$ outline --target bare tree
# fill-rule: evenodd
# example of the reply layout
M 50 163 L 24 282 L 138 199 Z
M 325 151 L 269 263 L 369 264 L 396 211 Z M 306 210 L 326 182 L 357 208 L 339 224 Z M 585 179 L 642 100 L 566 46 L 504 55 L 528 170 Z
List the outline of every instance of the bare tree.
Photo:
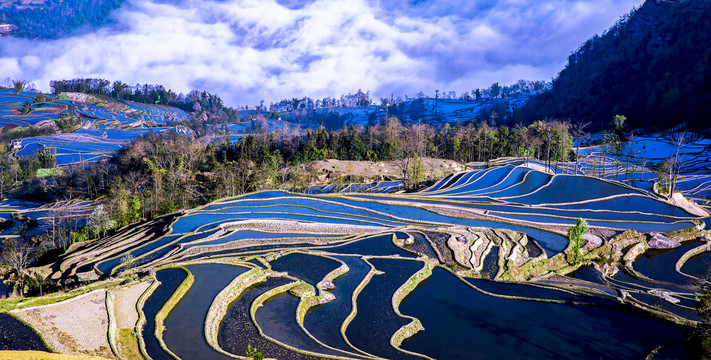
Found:
M 40 253 L 37 247 L 32 244 L 29 240 L 23 237 L 14 237 L 3 240 L 4 248 L 0 255 L 0 262 L 10 266 L 16 274 L 18 279 L 20 295 L 24 297 L 24 283 L 25 271 L 30 264 L 37 259 Z
M 672 134 L 671 141 L 675 148 L 675 155 L 667 160 L 667 163 L 669 167 L 669 182 L 670 186 L 669 191 L 670 196 L 674 196 L 673 195 L 680 172 L 683 166 L 683 154 L 680 154 L 681 151 L 688 142 L 689 140 L 689 135 L 686 131 Z
M 579 173 L 578 172 L 579 161 L 580 147 L 581 143 L 585 140 L 588 140 L 590 137 L 589 133 L 585 129 L 592 123 L 588 122 L 577 122 L 572 124 L 570 129 L 572 134 L 576 141 L 576 153 L 575 174 Z

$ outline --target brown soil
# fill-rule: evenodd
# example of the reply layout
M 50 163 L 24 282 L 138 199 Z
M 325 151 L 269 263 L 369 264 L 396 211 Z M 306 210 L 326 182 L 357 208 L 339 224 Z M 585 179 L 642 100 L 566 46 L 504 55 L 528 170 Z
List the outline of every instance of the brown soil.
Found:
M 138 321 L 138 315 L 136 305 L 140 297 L 151 284 L 150 280 L 142 283 L 119 289 L 112 291 L 114 295 L 114 317 L 118 329 L 133 329 Z
M 400 161 L 385 161 L 381 162 L 363 161 L 346 161 L 342 160 L 328 159 L 308 164 L 302 165 L 301 170 L 305 172 L 312 172 L 316 174 L 317 182 L 323 182 L 347 177 L 359 179 L 363 179 L 363 182 L 369 182 L 402 180 L 402 166 Z M 453 160 L 448 160 L 428 158 L 422 158 L 422 164 L 424 169 L 423 174 L 427 180 L 438 180 L 443 178 L 450 174 L 466 170 L 466 166 Z
M 58 303 L 49 305 L 12 311 L 16 315 L 33 326 L 41 333 L 50 347 L 63 354 L 76 355 L 89 355 L 110 358 L 114 358 L 108 340 L 108 315 L 106 307 L 106 290 L 97 290 L 85 295 Z

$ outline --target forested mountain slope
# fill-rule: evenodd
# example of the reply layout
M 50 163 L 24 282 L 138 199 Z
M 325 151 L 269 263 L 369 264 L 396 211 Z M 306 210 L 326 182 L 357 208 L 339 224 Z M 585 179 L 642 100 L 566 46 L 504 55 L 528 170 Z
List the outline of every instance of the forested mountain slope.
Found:
M 711 0 L 648 0 L 640 7 L 632 11 L 601 36 L 596 36 L 588 40 L 569 56 L 568 63 L 553 82 L 552 90 L 531 99 L 518 115 L 518 121 L 529 122 L 546 117 L 570 118 L 576 121 L 591 121 L 593 131 L 610 126 L 615 113 L 626 115 L 632 127 L 650 130 L 662 130 L 680 126 L 695 129 L 708 128 L 711 121 L 711 33 Z

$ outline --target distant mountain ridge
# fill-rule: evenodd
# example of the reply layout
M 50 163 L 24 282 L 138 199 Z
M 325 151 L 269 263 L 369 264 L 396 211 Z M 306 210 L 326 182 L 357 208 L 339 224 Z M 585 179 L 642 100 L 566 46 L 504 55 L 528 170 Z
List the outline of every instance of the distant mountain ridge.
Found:
M 630 127 L 653 131 L 678 128 L 699 129 L 711 129 L 711 5 L 711 0 L 648 0 L 640 7 L 631 11 L 601 36 L 595 36 L 587 41 L 569 56 L 567 65 L 553 82 L 552 89 L 531 99 L 517 114 L 517 121 L 527 123 L 547 117 L 568 118 L 574 121 L 588 121 L 592 123 L 590 130 L 599 130 L 611 127 L 613 116 L 619 113 L 627 116 Z

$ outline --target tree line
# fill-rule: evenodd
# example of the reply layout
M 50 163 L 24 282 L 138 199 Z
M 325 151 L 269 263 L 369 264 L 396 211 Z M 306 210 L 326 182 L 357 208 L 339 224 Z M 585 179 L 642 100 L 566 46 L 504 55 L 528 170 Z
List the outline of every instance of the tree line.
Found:
M 541 121 L 528 126 L 492 126 L 485 122 L 454 126 L 447 124 L 438 127 L 420 123 L 404 124 L 394 116 L 374 126 L 348 126 L 338 130 L 328 130 L 323 127 L 280 134 L 265 132 L 232 139 L 211 142 L 204 138 L 192 138 L 175 133 L 149 134 L 131 141 L 107 161 L 63 166 L 60 174 L 38 177 L 38 169 L 53 168 L 56 162 L 51 147 L 30 156 L 12 157 L 6 145 L 3 149 L 1 180 L 3 195 L 13 190 L 14 196 L 43 201 L 64 198 L 99 199 L 117 227 L 132 222 L 137 217 L 146 218 L 173 211 L 178 208 L 186 209 L 226 196 L 232 196 L 264 188 L 279 188 L 292 189 L 303 183 L 296 168 L 300 165 L 324 159 L 384 161 L 406 161 L 403 178 L 416 159 L 429 158 L 449 159 L 461 162 L 485 162 L 499 157 L 514 156 L 536 158 L 552 163 L 572 160 L 572 137 L 567 123 L 559 121 Z M 418 182 L 413 180 L 410 186 L 415 187 Z

